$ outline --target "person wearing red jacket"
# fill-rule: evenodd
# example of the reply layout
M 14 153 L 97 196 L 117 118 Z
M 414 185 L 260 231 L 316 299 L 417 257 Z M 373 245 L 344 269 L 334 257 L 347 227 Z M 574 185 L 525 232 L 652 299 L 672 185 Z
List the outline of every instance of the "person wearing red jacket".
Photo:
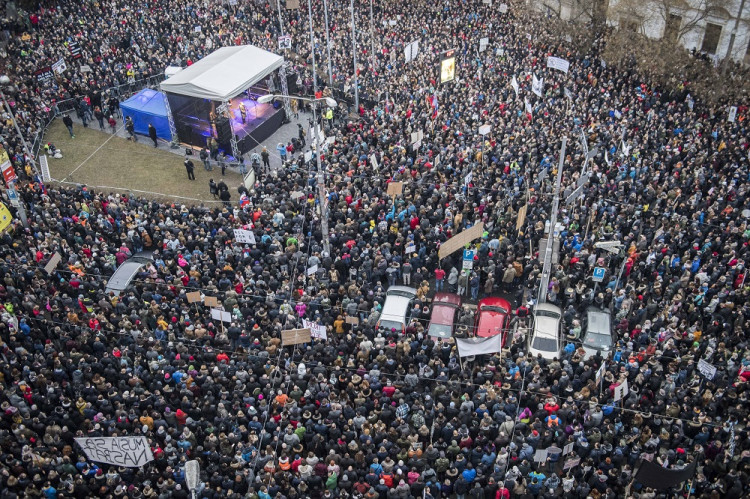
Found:
M 436 288 L 436 292 L 441 292 L 443 288 L 444 280 L 446 272 L 441 268 L 440 268 L 435 269 Z

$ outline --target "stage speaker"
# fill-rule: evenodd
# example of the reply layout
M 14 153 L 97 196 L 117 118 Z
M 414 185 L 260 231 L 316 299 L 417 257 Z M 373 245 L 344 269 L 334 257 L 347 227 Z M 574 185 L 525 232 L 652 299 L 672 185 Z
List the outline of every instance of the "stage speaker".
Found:
M 216 126 L 218 138 L 218 143 L 226 144 L 230 142 L 232 133 L 230 122 L 229 118 L 223 117 L 219 117 L 216 121 Z

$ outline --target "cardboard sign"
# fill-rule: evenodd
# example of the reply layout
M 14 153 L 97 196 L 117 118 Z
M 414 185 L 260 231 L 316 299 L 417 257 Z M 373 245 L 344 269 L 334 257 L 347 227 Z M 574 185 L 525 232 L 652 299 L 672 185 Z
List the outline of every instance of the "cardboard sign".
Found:
M 107 437 L 85 438 L 75 438 L 76 443 L 82 448 L 89 460 L 118 466 L 135 468 L 143 466 L 154 459 L 151 449 L 145 436 L 126 436 L 124 437 Z
M 52 273 L 61 260 L 62 259 L 61 255 L 57 252 L 56 251 L 44 268 L 45 271 L 48 275 Z
M 198 291 L 194 292 L 190 292 L 186 294 L 187 299 L 188 303 L 192 303 L 201 302 L 201 293 Z
M 516 229 L 518 232 L 522 228 L 525 223 L 526 214 L 527 214 L 528 205 L 524 205 L 524 206 L 520 208 L 518 212 L 516 225 Z
M 211 307 L 218 307 L 219 305 L 219 299 L 213 296 L 205 296 L 204 299 L 204 305 Z
M 440 246 L 439 251 L 439 259 L 443 259 L 458 250 L 464 247 L 464 246 L 482 235 L 484 231 L 484 224 L 480 222 L 456 235 L 451 238 Z
M 399 195 L 402 193 L 403 189 L 403 182 L 390 182 L 388 185 L 387 194 L 394 197 Z
M 347 324 L 358 325 L 359 323 L 359 318 L 355 316 L 347 316 L 345 320 L 345 321 Z
M 300 4 L 299 0 L 286 0 L 286 9 L 289 10 L 295 10 L 299 9 L 300 5 Z
M 311 342 L 311 332 L 309 328 L 300 329 L 284 330 L 281 332 L 282 346 L 287 346 L 299 344 L 307 343 Z

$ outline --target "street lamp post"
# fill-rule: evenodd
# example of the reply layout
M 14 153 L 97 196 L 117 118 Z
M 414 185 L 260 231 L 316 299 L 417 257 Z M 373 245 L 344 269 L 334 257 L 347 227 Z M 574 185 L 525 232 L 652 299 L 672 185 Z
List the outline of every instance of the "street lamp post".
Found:
M 330 255 L 329 223 L 325 189 L 325 175 L 321 165 L 320 154 L 320 148 L 316 107 L 320 102 L 324 102 L 331 108 L 337 107 L 337 101 L 329 97 L 325 97 L 318 99 L 313 99 L 297 96 L 288 96 L 271 94 L 267 94 L 258 98 L 258 103 L 268 103 L 275 99 L 297 99 L 311 103 L 313 115 L 313 130 L 317 171 L 316 177 L 318 192 L 318 201 L 320 206 L 321 216 L 321 221 L 322 243 L 325 252 Z
M 351 18 L 351 26 L 352 46 L 354 77 L 354 85 L 355 105 L 355 109 L 358 114 L 359 110 L 358 82 L 357 67 L 356 42 L 356 34 L 354 18 L 354 2 L 355 1 L 351 0 L 350 4 Z

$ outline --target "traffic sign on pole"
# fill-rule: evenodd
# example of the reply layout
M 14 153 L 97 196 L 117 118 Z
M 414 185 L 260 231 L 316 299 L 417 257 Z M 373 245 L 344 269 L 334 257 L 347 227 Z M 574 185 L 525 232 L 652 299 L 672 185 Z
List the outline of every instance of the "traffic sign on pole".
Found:
M 606 268 L 602 267 L 596 267 L 593 272 L 592 280 L 595 282 L 602 282 L 605 276 L 606 272 Z

